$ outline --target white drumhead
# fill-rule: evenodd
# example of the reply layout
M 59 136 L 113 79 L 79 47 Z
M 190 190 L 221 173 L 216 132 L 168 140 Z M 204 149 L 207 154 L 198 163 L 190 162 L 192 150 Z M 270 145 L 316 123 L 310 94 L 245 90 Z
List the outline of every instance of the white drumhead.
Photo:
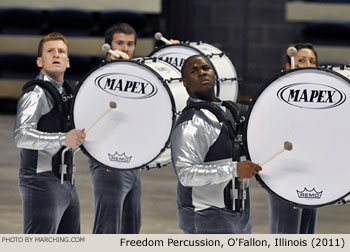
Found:
M 130 169 L 142 167 L 157 157 L 165 148 L 169 141 L 171 131 L 175 118 L 175 105 L 169 89 L 160 76 L 149 67 L 134 61 L 119 60 L 111 62 L 101 66 L 90 73 L 80 85 L 74 101 L 73 118 L 75 128 L 87 128 L 108 109 L 110 101 L 117 103 L 117 108 L 109 111 L 87 134 L 83 147 L 84 152 L 102 164 L 119 169 Z
M 235 69 L 233 65 L 229 59 L 222 51 L 215 47 L 209 44 L 200 42 L 191 42 L 187 44 L 174 44 L 161 47 L 157 49 L 151 53 L 150 57 L 155 57 L 164 60 L 178 68 L 180 70 L 185 60 L 189 57 L 193 55 L 197 55 L 201 54 L 207 56 L 210 60 L 215 70 L 218 81 L 218 86 L 216 92 L 219 98 L 223 100 L 229 100 L 236 101 L 238 96 L 238 86 L 237 75 Z
M 264 165 L 262 170 L 257 177 L 266 189 L 295 205 L 314 207 L 330 204 L 342 198 L 350 192 L 350 184 L 348 180 L 350 173 L 348 166 L 350 159 L 349 151 L 350 135 L 350 121 L 347 115 L 350 110 L 350 90 L 349 81 L 340 75 L 331 71 L 313 68 L 303 68 L 282 73 L 280 77 L 274 80 L 264 88 L 253 102 L 249 112 L 246 130 L 246 142 L 249 158 L 254 162 L 259 163 L 264 161 L 283 147 L 284 141 L 290 141 L 293 145 L 292 151 L 285 151 Z

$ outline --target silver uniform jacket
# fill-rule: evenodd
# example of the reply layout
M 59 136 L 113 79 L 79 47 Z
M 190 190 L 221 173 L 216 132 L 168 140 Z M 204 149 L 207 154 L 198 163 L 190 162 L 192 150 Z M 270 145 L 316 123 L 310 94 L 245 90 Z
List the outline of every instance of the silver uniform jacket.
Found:
M 66 133 L 50 133 L 38 131 L 37 128 L 38 123 L 41 117 L 49 112 L 53 107 L 53 99 L 49 93 L 37 85 L 34 90 L 22 95 L 17 104 L 17 114 L 15 124 L 14 135 L 16 146 L 19 148 L 38 150 L 37 173 L 48 171 L 52 171 L 52 157 L 58 152 L 61 147 L 65 145 Z M 59 83 L 53 80 L 52 80 L 40 73 L 36 79 L 48 81 L 54 85 L 59 91 L 61 94 L 63 91 L 63 83 Z
M 203 210 L 212 206 L 225 208 L 223 191 L 227 184 L 235 177 L 237 177 L 237 163 L 229 159 L 219 160 L 206 163 L 204 161 L 209 149 L 219 137 L 222 125 L 211 112 L 203 109 L 201 110 L 196 110 L 194 115 L 191 120 L 184 121 L 175 128 L 172 134 L 171 141 L 171 147 L 173 166 L 180 182 L 183 186 L 192 187 L 192 202 L 195 207 L 195 211 Z M 190 98 L 192 101 L 197 102 L 202 101 Z

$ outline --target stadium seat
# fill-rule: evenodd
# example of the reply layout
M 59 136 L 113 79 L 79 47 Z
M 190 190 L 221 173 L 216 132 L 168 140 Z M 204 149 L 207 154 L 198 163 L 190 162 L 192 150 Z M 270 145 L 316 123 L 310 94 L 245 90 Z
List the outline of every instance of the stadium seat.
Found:
M 124 22 L 122 23 L 127 23 L 132 26 L 135 30 L 137 34 L 138 37 L 143 37 L 149 35 L 150 29 L 149 31 L 150 24 L 149 26 L 149 21 L 146 15 L 143 13 L 135 11 L 121 10 L 106 10 L 100 12 L 100 28 L 102 35 L 103 35 L 106 30 L 111 26 L 114 24 Z
M 93 12 L 86 10 L 74 8 L 55 8 L 57 9 L 52 9 L 48 11 L 49 29 L 53 32 L 59 32 L 66 36 L 89 36 L 94 26 L 95 20 Z
M 302 30 L 302 34 L 305 40 L 315 44 L 330 45 L 350 45 L 350 25 L 342 23 L 311 23 L 306 25 L 304 29 Z
M 45 29 L 45 16 L 43 11 L 26 7 L 9 7 L 7 8 L 0 8 L 0 25 L 1 33 L 6 34 L 25 34 L 36 35 L 41 34 L 42 30 Z
M 36 54 L 31 53 L 9 52 L 7 53 L 0 53 L 0 77 L 4 79 L 34 79 L 39 72 L 38 66 L 37 68 L 36 64 L 36 58 L 37 58 Z

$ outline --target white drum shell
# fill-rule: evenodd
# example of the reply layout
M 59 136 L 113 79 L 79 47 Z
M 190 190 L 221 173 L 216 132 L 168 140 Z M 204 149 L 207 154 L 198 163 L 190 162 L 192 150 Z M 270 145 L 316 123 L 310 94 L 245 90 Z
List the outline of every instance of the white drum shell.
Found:
M 181 74 L 179 70 L 174 66 L 162 60 L 155 60 L 151 58 L 143 57 L 141 58 L 135 58 L 134 60 L 141 62 L 151 68 L 159 74 L 161 75 L 168 85 L 174 98 L 176 106 L 176 113 L 178 114 L 186 107 L 186 103 L 188 98 L 188 95 L 181 79 Z M 163 166 L 167 165 L 171 163 L 171 154 L 170 147 L 168 146 L 156 159 L 151 162 L 147 164 L 147 168 L 159 168 Z M 162 122 L 162 118 L 159 118 L 158 122 L 161 124 Z
M 158 59 L 156 60 L 146 57 L 142 57 L 140 58 L 136 58 L 133 60 L 138 61 L 147 66 L 151 68 L 161 76 L 166 83 L 170 89 L 173 96 L 175 100 L 176 108 L 176 112 L 179 113 L 186 107 L 186 103 L 188 98 L 188 95 L 181 79 L 181 74 L 179 70 L 174 66 L 163 60 Z
M 350 79 L 350 66 L 348 65 L 346 66 L 337 66 L 331 67 L 332 70 L 340 74 L 349 79 Z
M 180 70 L 185 60 L 189 57 L 193 55 L 197 55 L 201 54 L 207 56 L 210 60 L 216 72 L 217 78 L 219 81 L 219 91 L 217 90 L 219 94 L 219 98 L 223 100 L 229 100 L 236 101 L 238 96 L 238 85 L 237 74 L 235 68 L 230 60 L 222 51 L 215 47 L 209 44 L 200 42 L 191 42 L 187 44 L 175 44 L 163 47 L 151 53 L 150 57 L 155 57 L 166 61 L 171 64 L 175 66 Z
M 350 121 L 347 115 L 350 110 L 350 90 L 349 81 L 334 72 L 318 69 L 305 68 L 294 70 L 284 74 L 267 85 L 254 100 L 249 112 L 246 133 L 246 143 L 249 158 L 256 163 L 262 162 L 283 147 L 284 141 L 290 141 L 293 145 L 293 151 L 285 151 L 263 166 L 263 170 L 259 173 L 258 178 L 264 187 L 279 197 L 295 205 L 310 207 L 316 207 L 331 204 L 341 199 L 350 192 L 350 185 L 349 181 L 350 171 L 348 167 L 350 160 L 349 150 L 350 136 Z M 294 87 L 294 99 L 296 95 L 296 90 L 300 90 L 298 103 L 287 99 L 285 95 Z M 310 102 L 310 95 L 313 90 L 324 90 L 324 93 Z M 302 98 L 302 94 L 308 94 L 308 102 Z M 331 104 L 328 94 L 333 94 Z M 319 102 L 313 102 L 319 98 Z

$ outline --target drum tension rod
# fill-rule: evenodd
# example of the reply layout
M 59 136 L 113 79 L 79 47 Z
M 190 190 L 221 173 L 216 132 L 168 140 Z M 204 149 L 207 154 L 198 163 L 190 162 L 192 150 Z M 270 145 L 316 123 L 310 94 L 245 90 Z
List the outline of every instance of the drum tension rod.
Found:
M 171 78 L 173 77 L 169 78 L 171 79 L 165 80 L 170 83 L 171 82 L 175 80 L 177 80 L 181 81 L 183 79 L 181 78 Z
M 223 52 L 221 53 L 215 53 L 208 55 L 206 55 L 207 57 L 212 58 L 213 56 L 217 56 L 221 57 L 225 55 Z
M 217 80 L 220 81 L 225 81 L 229 80 L 233 81 L 238 79 L 235 77 L 233 78 L 221 78 Z

